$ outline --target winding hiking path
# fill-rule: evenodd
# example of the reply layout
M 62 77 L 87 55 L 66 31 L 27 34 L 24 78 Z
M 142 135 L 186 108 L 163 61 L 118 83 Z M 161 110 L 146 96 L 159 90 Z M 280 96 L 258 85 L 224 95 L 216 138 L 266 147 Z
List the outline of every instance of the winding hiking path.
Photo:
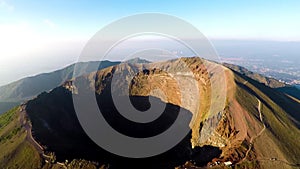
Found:
M 258 104 L 257 108 L 259 113 L 259 118 L 261 122 L 263 125 L 263 127 L 261 131 L 255 136 L 250 138 L 250 144 L 248 150 L 247 150 L 244 158 L 240 161 L 237 163 L 240 163 L 246 160 L 253 146 L 253 143 L 257 137 L 261 136 L 261 134 L 265 131 L 266 127 L 266 126 L 263 120 L 263 115 L 261 110 L 262 106 L 262 105 L 261 101 L 257 98 Z M 246 81 L 244 84 L 247 83 Z
M 250 144 L 248 150 L 247 150 L 244 158 L 236 164 L 239 164 L 246 160 L 253 146 L 253 143 L 257 137 L 261 136 L 261 134 L 265 131 L 266 127 L 266 126 L 263 120 L 262 108 L 262 104 L 260 100 L 257 98 L 256 98 L 258 102 L 258 106 L 257 107 L 259 114 L 259 118 L 263 126 L 262 130 L 255 136 L 250 139 Z M 293 167 L 299 167 L 300 169 L 300 164 L 296 164 L 287 162 L 287 161 L 275 158 L 258 158 L 255 160 L 260 161 L 276 162 L 280 162 Z M 243 84 L 245 85 L 249 82 L 247 81 L 246 80 Z
M 27 118 L 26 105 L 21 105 L 20 108 L 20 123 L 22 126 L 26 131 L 27 135 L 26 134 L 26 139 L 37 151 L 45 161 L 49 161 L 53 158 L 50 156 L 45 154 L 44 152 L 44 148 L 33 138 L 32 133 L 32 126 L 30 122 Z M 56 163 L 66 168 L 68 168 L 62 163 Z
M 258 103 L 258 108 L 257 108 L 259 112 L 260 121 L 261 121 L 263 125 L 263 129 L 257 134 L 259 135 L 257 135 L 252 139 L 256 139 L 258 137 L 265 131 L 266 127 L 266 126 L 263 120 L 263 116 L 261 110 L 262 106 L 261 108 L 261 102 L 257 97 Z
M 23 105 L 21 106 L 20 107 L 20 121 L 21 125 L 25 128 L 27 134 L 26 136 L 26 140 L 32 144 L 38 152 L 39 154 L 44 155 L 44 150 L 42 146 L 33 138 L 32 133 L 32 126 L 29 121 L 29 120 L 26 119 L 27 116 L 25 108 L 27 107 Z

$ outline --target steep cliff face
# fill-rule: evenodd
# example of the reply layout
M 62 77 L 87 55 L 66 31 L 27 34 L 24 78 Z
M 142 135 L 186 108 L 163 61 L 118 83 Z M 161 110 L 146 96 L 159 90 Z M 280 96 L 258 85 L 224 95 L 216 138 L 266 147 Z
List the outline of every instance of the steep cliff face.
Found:
M 181 58 L 181 59 L 164 62 L 144 64 L 128 64 L 126 63 L 104 69 L 84 77 L 89 80 L 91 90 L 94 86 L 96 91 L 100 95 L 109 86 L 111 91 L 119 94 L 120 95 L 143 96 L 151 96 L 156 97 L 167 103 L 172 103 L 188 110 L 193 113 L 193 118 L 190 124 L 190 128 L 192 129 L 192 137 L 191 142 L 193 147 L 206 145 L 210 145 L 220 147 L 224 147 L 226 143 L 226 138 L 216 132 L 219 124 L 225 116 L 223 112 L 225 108 L 226 94 L 226 76 L 224 71 L 226 68 L 220 65 L 200 59 L 196 57 L 194 58 Z M 214 90 L 211 89 L 215 86 Z M 74 88 L 70 86 L 69 88 Z
M 223 111 L 225 107 L 226 97 L 226 77 L 225 72 L 226 68 L 220 65 L 196 58 L 183 58 L 164 62 L 144 64 L 129 64 L 125 63 L 93 73 L 86 77 L 90 82 L 91 90 L 94 86 L 96 91 L 99 95 L 107 86 L 111 86 L 111 92 L 119 93 L 120 95 L 143 96 L 151 96 L 156 97 L 167 103 L 171 103 L 177 105 L 190 111 L 193 115 L 190 127 L 192 130 L 192 137 L 191 142 L 193 147 L 203 145 L 224 146 L 224 139 L 220 137 L 214 136 L 214 143 L 210 143 L 210 135 L 214 134 L 217 127 L 223 116 Z M 203 128 L 199 128 L 202 123 Z

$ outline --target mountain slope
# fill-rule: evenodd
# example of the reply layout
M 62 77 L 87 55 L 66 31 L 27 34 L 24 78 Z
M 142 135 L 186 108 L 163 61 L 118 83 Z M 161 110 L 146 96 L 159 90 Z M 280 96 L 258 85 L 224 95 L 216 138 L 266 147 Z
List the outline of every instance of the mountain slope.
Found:
M 17 107 L 4 114 L 0 115 L 0 148 L 1 152 L 0 157 L 0 168 L 21 168 L 28 169 L 37 168 L 41 166 L 41 160 L 38 153 L 35 149 L 26 139 L 26 130 L 22 126 L 23 121 L 21 120 L 19 112 L 21 108 Z
M 226 63 L 223 63 L 223 65 L 231 69 L 232 70 L 252 79 L 272 88 L 275 88 L 276 90 L 281 92 L 298 99 L 299 101 L 300 97 L 300 89 L 295 86 L 286 84 L 276 79 L 268 77 L 266 77 L 260 74 L 252 72 L 245 68 L 240 66 Z
M 40 74 L 36 76 L 25 78 L 4 86 L 0 87 L 0 99 L 2 102 L 7 101 L 17 102 L 18 101 L 24 101 L 24 100 L 32 97 L 35 96 L 44 91 L 48 91 L 60 85 L 67 80 L 72 78 L 75 64 L 73 64 L 69 66 L 60 70 L 59 70 L 49 73 Z M 79 72 L 78 76 L 85 74 L 87 74 L 95 70 L 91 70 L 91 68 L 97 66 L 101 62 L 83 62 L 85 63 L 80 63 L 78 64 Z M 102 61 L 100 69 L 113 65 L 120 63 L 118 62 Z
M 40 74 L 35 76 L 31 77 L 24 78 L 15 82 L 2 86 L 0 86 L 0 114 L 7 111 L 13 107 L 17 105 L 26 100 L 30 99 L 44 91 L 48 91 L 60 85 L 67 80 L 72 78 L 75 66 L 75 63 L 69 66 L 59 70 L 53 72 Z M 114 65 L 118 64 L 121 62 L 101 61 L 103 62 L 96 61 L 87 62 L 77 63 L 76 68 L 77 77 L 78 76 L 91 73 L 93 70 L 92 68 L 99 66 L 98 70 Z M 127 62 L 132 64 L 139 63 L 149 63 L 149 61 L 140 58 L 136 58 L 126 61 Z
M 36 139 L 50 151 L 56 152 L 58 162 L 67 159 L 81 158 L 99 162 L 100 165 L 109 164 L 111 168 L 175 168 L 195 168 L 208 165 L 218 168 L 223 168 L 226 161 L 231 161 L 236 168 L 299 168 L 300 146 L 297 141 L 300 137 L 299 124 L 300 118 L 299 114 L 300 107 L 299 100 L 291 98 L 280 92 L 256 81 L 244 75 L 218 64 L 196 58 L 183 58 L 164 62 L 144 64 L 137 64 L 125 63 L 105 68 L 99 71 L 70 80 L 49 92 L 45 92 L 26 104 L 26 111 L 32 123 Z M 131 159 L 119 157 L 105 151 L 93 143 L 81 128 L 73 106 L 72 93 L 76 95 L 85 89 L 95 92 L 99 107 L 108 122 L 118 131 L 129 136 L 140 137 L 150 136 L 162 132 L 173 123 L 179 108 L 183 109 L 185 115 L 192 120 L 188 125 L 191 131 L 176 147 L 161 155 L 152 158 L 142 159 Z M 149 104 L 149 99 L 159 104 L 167 103 L 167 107 L 159 120 L 146 125 L 132 123 L 120 116 L 114 104 L 113 97 L 125 98 L 130 95 L 131 102 L 137 109 L 143 110 L 148 108 L 153 104 Z M 79 81 L 88 84 L 85 88 L 80 88 Z
M 275 157 L 293 163 L 297 162 L 297 155 L 299 155 L 299 146 L 295 142 L 299 136 L 299 130 L 295 126 L 300 119 L 297 113 L 290 110 L 299 110 L 299 105 L 293 100 L 282 94 L 277 92 L 270 88 L 236 72 L 233 72 L 219 65 L 214 66 L 224 69 L 226 73 L 227 93 L 227 103 L 223 107 L 214 110 L 208 108 L 210 102 L 205 102 L 209 98 L 216 102 L 216 98 L 211 98 L 211 80 L 205 66 L 204 62 L 196 58 L 181 59 L 145 65 L 137 64 L 122 64 L 104 69 L 81 78 L 86 81 L 92 86 L 95 84 L 96 93 L 99 94 L 98 100 L 106 100 L 108 96 L 104 96 L 107 92 L 111 91 L 121 96 L 129 92 L 131 96 L 141 96 L 145 97 L 150 95 L 160 99 L 165 102 L 177 105 L 190 111 L 194 117 L 190 125 L 191 129 L 191 147 L 185 145 L 187 149 L 206 145 L 220 148 L 223 152 L 219 157 L 220 160 L 225 161 L 229 160 L 240 165 L 246 165 L 249 160 L 251 165 L 264 166 L 259 158 L 269 159 Z M 192 71 L 194 76 L 197 80 L 199 89 L 201 104 L 193 104 L 196 98 L 193 90 L 189 90 L 194 86 L 190 80 L 192 76 L 182 65 L 184 62 Z M 179 81 L 183 89 L 183 103 L 177 96 L 178 91 L 172 77 Z M 72 92 L 76 92 L 76 82 L 71 81 L 64 84 L 64 87 Z M 274 149 L 273 153 L 261 148 L 269 146 L 263 146 L 264 143 L 268 143 L 270 148 Z M 255 141 L 262 137 L 268 141 L 261 142 Z M 115 83 L 112 83 L 112 76 L 118 77 Z M 152 92 L 158 88 L 163 91 L 164 95 L 160 92 Z M 281 144 L 284 140 L 289 141 L 289 145 Z M 277 166 L 276 162 L 269 164 L 267 159 L 267 164 Z M 174 73 L 171 77 L 165 72 Z M 49 97 L 49 93 L 44 95 L 45 98 Z M 290 133 L 283 132 L 286 130 L 291 131 Z M 207 62 L 206 65 L 215 65 Z M 127 88 L 128 84 L 130 88 L 128 92 Z M 59 126 L 63 125 L 56 124 L 55 126 Z M 93 91 L 93 87 L 89 88 Z M 44 104 L 43 108 L 48 104 Z M 57 112 L 53 110 L 49 112 Z M 120 127 L 115 127 L 120 130 Z
M 26 169 L 36 169 L 40 168 L 45 169 L 61 169 L 66 167 L 74 169 L 79 169 L 83 168 L 88 169 L 96 169 L 98 165 L 94 163 L 85 160 L 81 160 L 75 159 L 71 161 L 66 165 L 63 163 L 55 163 L 56 158 L 54 153 L 50 152 L 44 152 L 44 148 L 40 146 L 38 142 L 36 142 L 32 136 L 31 128 L 31 124 L 25 112 L 25 104 L 20 106 L 16 107 L 0 116 L 0 148 L 1 152 L 0 157 L 0 168 L 8 168 L 15 169 L 19 168 Z
M 20 102 L 0 102 L 0 114 L 1 114 L 8 111 L 14 107 L 20 104 L 18 103 Z
M 295 86 L 287 86 L 283 87 L 277 88 L 277 90 L 288 95 L 298 99 L 299 101 L 300 99 L 300 89 Z
M 236 100 L 252 117 L 249 119 L 244 121 L 244 125 L 248 128 L 246 140 L 252 143 L 251 151 L 255 152 L 256 160 L 262 168 L 297 168 L 299 163 L 300 148 L 297 141 L 300 137 L 299 125 L 300 117 L 300 113 L 297 111 L 300 107 L 299 103 L 285 95 L 255 81 L 239 74 L 235 74 L 236 88 Z
M 75 63 L 67 67 L 50 73 L 46 73 L 40 74 L 35 76 L 22 79 L 4 86 L 0 86 L 0 114 L 8 110 L 26 100 L 30 99 L 44 91 L 48 91 L 60 85 L 67 80 L 72 78 L 75 65 Z M 119 62 L 102 61 L 100 66 L 100 62 L 88 62 L 78 63 L 76 69 L 77 67 L 77 72 L 78 76 L 90 73 L 96 70 L 92 70 L 92 68 L 99 65 L 99 69 L 118 64 Z

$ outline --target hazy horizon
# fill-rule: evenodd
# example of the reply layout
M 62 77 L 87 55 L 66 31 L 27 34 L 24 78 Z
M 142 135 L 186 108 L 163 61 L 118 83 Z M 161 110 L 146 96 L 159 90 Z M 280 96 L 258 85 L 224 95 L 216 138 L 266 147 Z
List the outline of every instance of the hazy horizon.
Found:
M 228 1 L 206 1 L 202 2 L 194 1 L 187 2 L 161 1 L 142 2 L 136 1 L 130 1 L 126 3 L 99 1 L 87 3 L 84 1 L 68 2 L 56 1 L 46 1 L 42 3 L 34 1 L 29 1 L 25 2 L 18 0 L 0 0 L 0 44 L 1 48 L 0 53 L 1 58 L 0 67 L 0 86 L 4 85 L 22 78 L 46 72 L 50 72 L 59 69 L 76 62 L 84 46 L 91 37 L 98 31 L 106 25 L 115 21 L 120 18 L 134 14 L 142 13 L 157 12 L 172 15 L 182 19 L 192 24 L 210 40 L 221 57 L 262 57 L 262 58 L 280 55 L 288 61 L 297 61 L 297 57 L 300 53 L 300 32 L 298 31 L 300 28 L 300 16 L 298 9 L 300 2 L 295 0 L 287 2 L 275 1 L 270 2 L 252 1 L 244 2 Z M 180 52 L 180 49 L 170 47 L 170 51 Z M 287 52 L 286 57 L 282 52 Z M 120 56 L 115 55 L 116 59 Z
M 279 63 L 282 60 L 291 62 L 300 63 L 298 59 L 300 52 L 298 49 L 300 49 L 300 42 L 271 41 L 261 40 L 211 40 L 212 45 L 214 46 L 220 58 L 219 62 L 223 62 L 236 63 L 231 61 L 231 59 L 243 58 L 246 59 L 259 59 L 262 61 L 266 61 L 268 60 L 275 61 L 276 58 Z M 71 55 L 67 55 L 59 54 L 64 59 L 60 60 L 54 60 L 51 62 L 47 61 L 43 63 L 43 59 L 39 60 L 39 59 L 32 61 L 36 63 L 23 65 L 23 69 L 20 69 L 20 72 L 15 71 L 7 72 L 3 71 L 3 66 L 1 66 L 2 70 L 0 73 L 1 80 L 0 81 L 0 86 L 2 86 L 24 78 L 34 76 L 43 73 L 47 73 L 55 71 L 76 63 L 81 51 L 79 51 L 78 54 Z M 112 53 L 113 57 L 103 60 L 116 61 L 122 61 L 122 54 L 125 50 L 129 50 L 125 52 L 127 53 L 135 50 L 135 48 L 123 48 Z M 169 51 L 177 53 L 181 52 L 185 54 L 179 56 L 191 56 L 194 54 L 188 51 L 182 52 L 186 49 L 174 48 L 170 45 Z M 19 65 L 15 65 L 15 69 L 17 69 Z M 11 77 L 11 73 L 15 73 L 15 75 Z M 40 64 L 36 64 L 39 62 L 40 60 Z M 97 61 L 95 60 L 89 60 L 92 61 Z

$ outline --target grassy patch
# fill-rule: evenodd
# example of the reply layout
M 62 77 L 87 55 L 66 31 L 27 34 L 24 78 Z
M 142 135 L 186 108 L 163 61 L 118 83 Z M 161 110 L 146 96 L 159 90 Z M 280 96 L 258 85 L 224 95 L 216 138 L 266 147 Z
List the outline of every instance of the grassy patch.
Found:
M 0 131 L 5 127 L 14 119 L 16 112 L 18 108 L 16 107 L 12 109 L 5 113 L 1 115 L 0 116 Z
M 300 104 L 292 100 L 288 99 L 283 95 L 263 85 L 248 79 L 239 75 L 236 75 L 236 81 L 238 85 L 236 95 L 237 99 L 242 106 L 251 114 L 257 118 L 257 113 L 253 114 L 253 112 L 257 112 L 257 98 L 261 101 L 262 105 L 261 107 L 261 111 L 263 115 L 263 120 L 266 125 L 268 135 L 263 135 L 254 142 L 257 152 L 263 157 L 269 158 L 270 157 L 275 157 L 290 162 L 295 163 L 299 160 L 300 150 L 300 146 L 299 142 L 300 138 L 300 131 L 292 121 L 290 117 L 298 117 L 294 114 L 300 109 L 295 108 Z M 243 84 L 246 80 L 249 81 L 247 84 Z M 267 144 L 270 147 L 267 150 Z
M 0 133 L 0 151 L 1 149 L 0 158 L 0 168 L 9 168 L 13 169 L 16 168 L 29 169 L 40 168 L 41 162 L 38 152 L 34 148 L 30 143 L 26 141 L 26 131 L 22 128 L 20 124 L 19 119 L 18 107 L 17 107 L 5 113 L 0 116 L 0 126 L 1 124 Z
M 235 165 L 234 169 L 259 169 L 260 167 L 260 166 L 258 162 L 259 161 L 254 160 L 252 161 L 244 161 L 243 163 L 236 165 Z

